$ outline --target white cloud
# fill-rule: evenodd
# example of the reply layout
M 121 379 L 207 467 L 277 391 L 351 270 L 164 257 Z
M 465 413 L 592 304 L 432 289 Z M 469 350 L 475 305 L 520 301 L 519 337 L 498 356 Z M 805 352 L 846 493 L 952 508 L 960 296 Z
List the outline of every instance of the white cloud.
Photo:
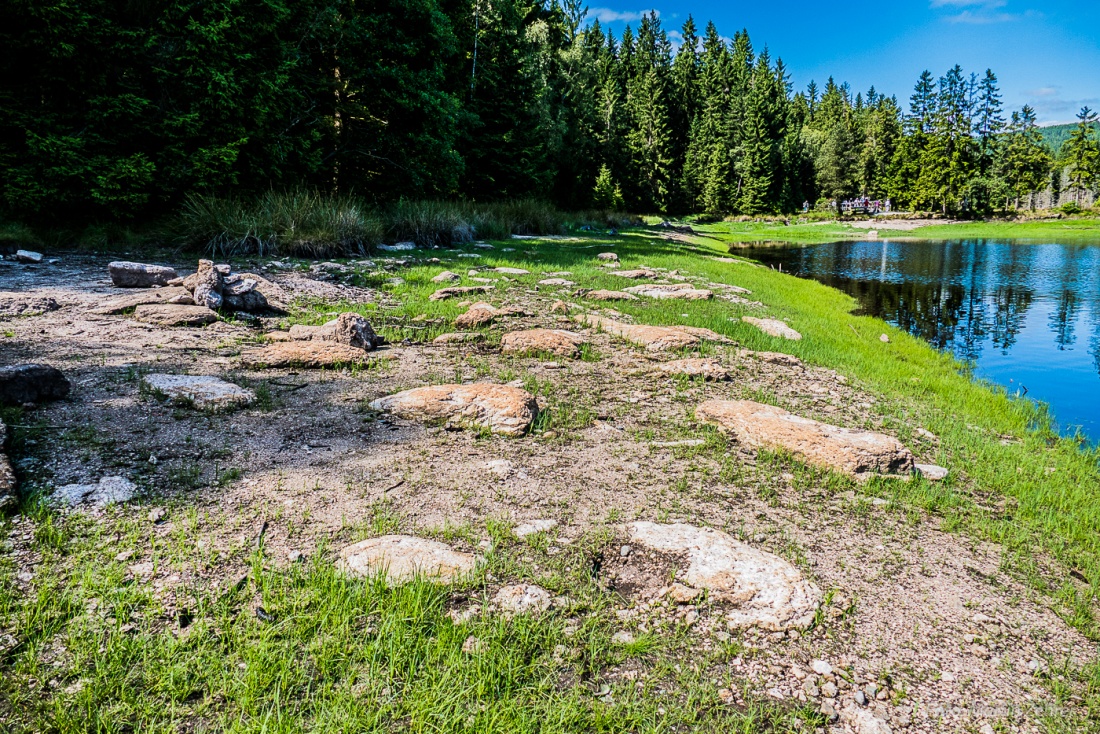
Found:
M 1058 95 L 1058 87 L 1054 86 L 1046 86 L 1048 87 L 1043 87 L 1026 91 L 1026 94 L 1033 97 L 1046 98 L 1054 97 Z
M 1004 7 L 1008 0 L 931 0 L 931 8 L 937 8 L 948 7 L 955 8 L 978 7 L 988 10 Z
M 650 10 L 632 11 L 618 11 L 603 7 L 589 8 L 588 17 L 594 17 L 602 23 L 623 22 L 631 23 L 640 21 L 643 16 L 652 13 L 660 17 L 660 12 L 654 9 Z
M 952 11 L 953 13 L 942 17 L 947 23 L 958 24 L 985 25 L 1013 22 L 1021 19 L 1041 15 L 1035 11 L 1029 10 L 1022 13 L 1006 12 L 1002 10 L 1008 5 L 1008 0 L 930 0 L 930 8 Z
M 1010 22 L 1018 19 L 1024 16 L 1008 13 L 991 13 L 983 10 L 975 12 L 967 10 L 957 14 L 946 17 L 947 22 L 955 24 L 966 24 L 983 25 Z

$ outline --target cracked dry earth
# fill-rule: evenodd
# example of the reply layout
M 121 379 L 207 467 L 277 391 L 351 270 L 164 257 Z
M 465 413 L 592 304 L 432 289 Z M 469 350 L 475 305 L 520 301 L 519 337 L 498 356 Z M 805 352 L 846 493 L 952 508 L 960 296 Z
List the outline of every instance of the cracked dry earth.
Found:
M 33 446 L 22 470 L 60 486 L 118 474 L 133 479 L 142 490 L 132 504 L 102 512 L 148 513 L 150 507 L 197 508 L 197 531 L 205 548 L 224 551 L 224 562 L 156 572 L 135 556 L 134 574 L 172 608 L 177 587 L 228 585 L 248 570 L 242 553 L 264 528 L 266 549 L 277 564 L 299 555 L 327 554 L 354 540 L 350 531 L 383 507 L 401 519 L 401 532 L 430 535 L 446 527 L 555 520 L 547 535 L 550 553 L 561 552 L 591 532 L 614 531 L 623 521 L 640 520 L 714 527 L 793 563 L 826 594 L 818 625 L 808 633 L 739 631 L 744 652 L 727 663 L 736 685 L 720 694 L 733 706 L 763 696 L 850 714 L 829 725 L 838 732 L 1039 731 L 1049 695 L 1041 677 L 1051 660 L 1088 660 L 1092 646 L 1050 610 L 1048 602 L 1001 568 L 1000 548 L 938 529 L 936 518 L 920 518 L 859 486 L 779 457 L 745 450 L 693 422 L 694 407 L 709 399 L 757 399 L 766 394 L 794 413 L 845 426 L 885 430 L 869 396 L 832 371 L 758 356 L 731 345 L 707 345 L 707 356 L 722 361 L 733 377 L 727 383 L 689 380 L 660 373 L 655 364 L 686 355 L 654 355 L 594 329 L 584 331 L 599 357 L 593 361 L 505 357 L 494 344 L 399 344 L 377 350 L 373 367 L 349 371 L 245 370 L 239 356 L 278 320 L 255 325 L 221 322 L 202 328 L 161 328 L 120 316 L 95 316 L 88 311 L 111 293 L 105 258 L 72 255 L 51 266 L 6 266 L 0 273 L 1 363 L 39 362 L 59 367 L 73 383 L 68 399 L 34 408 L 33 417 L 49 426 L 49 446 Z M 384 417 L 366 407 L 375 399 L 409 388 L 458 380 L 538 385 L 540 410 L 556 413 L 561 423 L 515 440 Z M 270 393 L 268 404 L 213 416 L 163 403 L 141 390 L 139 375 L 148 371 L 213 375 Z M 720 609 L 700 598 L 669 607 L 629 601 L 619 614 L 625 628 L 645 632 L 660 615 L 673 616 L 703 649 L 730 642 Z M 253 265 L 295 296 L 394 305 L 386 294 L 267 269 Z M 493 329 L 581 329 L 570 316 L 550 313 L 555 292 L 547 288 L 521 296 L 525 316 L 509 317 Z M 29 520 L 16 519 L 11 550 L 33 575 Z M 910 446 L 921 462 L 936 459 L 936 437 L 925 433 Z M 614 544 L 602 569 L 611 588 L 625 564 Z M 167 538 L 184 513 L 172 508 L 151 532 Z

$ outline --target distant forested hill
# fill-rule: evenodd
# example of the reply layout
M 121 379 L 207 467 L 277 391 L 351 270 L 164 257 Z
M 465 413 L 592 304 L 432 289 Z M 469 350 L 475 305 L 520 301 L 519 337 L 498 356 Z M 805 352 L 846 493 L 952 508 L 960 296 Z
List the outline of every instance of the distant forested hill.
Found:
M 1070 137 L 1077 124 L 1073 124 L 1054 125 L 1039 128 L 1044 142 L 1052 152 L 1056 155 L 1060 154 L 1063 145 Z M 1100 122 L 1093 126 L 1098 131 L 1100 131 Z

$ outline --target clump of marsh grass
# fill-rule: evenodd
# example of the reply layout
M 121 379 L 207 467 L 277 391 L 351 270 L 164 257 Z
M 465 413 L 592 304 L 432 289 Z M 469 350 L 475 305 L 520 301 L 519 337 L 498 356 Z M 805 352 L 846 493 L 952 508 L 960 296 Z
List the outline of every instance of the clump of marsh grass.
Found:
M 480 235 L 470 222 L 470 218 L 462 203 L 442 201 L 415 201 L 402 200 L 389 206 L 384 213 L 387 238 L 395 242 L 411 241 L 420 247 L 449 246 L 471 242 Z
M 227 257 L 250 254 L 265 256 L 289 254 L 310 257 L 326 257 L 364 254 L 383 242 L 413 242 L 419 247 L 447 247 L 484 239 L 504 239 L 512 235 L 560 235 L 575 227 L 611 228 L 636 224 L 638 219 L 607 212 L 563 213 L 548 203 L 532 199 L 485 203 L 435 200 L 419 201 L 402 200 L 378 209 L 351 195 L 328 194 L 316 191 L 268 192 L 254 199 L 193 195 L 187 199 L 173 228 L 181 245 L 203 248 L 216 257 Z
M 248 201 L 237 197 L 190 196 L 186 201 L 176 224 L 183 244 L 202 247 L 213 255 L 223 257 L 247 254 L 267 255 L 286 254 L 315 257 L 364 254 L 382 241 L 382 223 L 357 198 L 312 191 L 269 192 Z

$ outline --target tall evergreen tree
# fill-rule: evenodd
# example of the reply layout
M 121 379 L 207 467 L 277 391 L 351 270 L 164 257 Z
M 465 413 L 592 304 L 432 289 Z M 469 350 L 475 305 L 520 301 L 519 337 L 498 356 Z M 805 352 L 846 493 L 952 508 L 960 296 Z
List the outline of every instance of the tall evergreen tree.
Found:
M 775 211 L 778 207 L 783 185 L 781 165 L 781 139 L 785 133 L 785 91 L 776 71 L 771 68 L 769 55 L 766 49 L 758 57 L 753 71 L 746 106 L 743 146 L 744 154 L 740 162 L 741 188 L 738 204 L 741 212 L 748 214 L 757 214 Z
M 1077 114 L 1078 125 L 1063 148 L 1063 157 L 1068 165 L 1068 182 L 1075 194 L 1075 203 L 1080 204 L 1080 197 L 1084 191 L 1095 187 L 1100 181 L 1100 145 L 1092 136 L 1098 114 L 1086 106 Z
M 975 167 L 976 146 L 971 135 L 971 101 L 961 67 L 956 65 L 941 79 L 927 144 L 920 157 L 920 173 L 915 184 L 913 198 L 918 205 L 929 207 L 936 206 L 944 212 L 960 209 L 964 186 Z
M 1052 159 L 1044 143 L 1036 122 L 1034 110 L 1027 105 L 1019 112 L 1013 112 L 1007 131 L 999 163 L 999 172 L 1006 184 L 1008 194 L 1014 197 L 1014 208 L 1020 208 L 1021 199 L 1046 186 L 1052 166 Z
M 730 105 L 730 60 L 729 51 L 713 23 L 708 23 L 704 37 L 696 88 L 696 95 L 700 102 L 700 109 L 692 123 L 690 138 L 685 160 L 684 181 L 686 195 L 696 209 L 713 214 L 729 211 L 731 204 L 730 186 L 733 174 L 732 143 L 730 136 L 727 116 Z
M 672 134 L 672 169 L 673 189 L 671 195 L 671 207 L 675 212 L 691 211 L 691 196 L 685 180 L 685 171 L 692 126 L 700 111 L 700 101 L 697 95 L 700 60 L 699 40 L 693 18 L 689 15 L 681 30 L 682 41 L 672 65 L 670 79 L 670 122 Z
M 671 60 L 671 46 L 656 14 L 652 12 L 643 17 L 628 72 L 626 104 L 630 122 L 626 138 L 631 163 L 632 175 L 625 190 L 629 204 L 643 211 L 666 211 L 671 203 L 673 152 L 673 138 L 670 118 L 669 83 Z
M 1002 104 L 997 78 L 991 69 L 987 69 L 980 85 L 973 131 L 978 137 L 979 158 L 978 163 L 980 175 L 986 175 L 991 169 L 994 162 L 998 137 L 1004 129 L 1005 124 L 1002 112 Z

